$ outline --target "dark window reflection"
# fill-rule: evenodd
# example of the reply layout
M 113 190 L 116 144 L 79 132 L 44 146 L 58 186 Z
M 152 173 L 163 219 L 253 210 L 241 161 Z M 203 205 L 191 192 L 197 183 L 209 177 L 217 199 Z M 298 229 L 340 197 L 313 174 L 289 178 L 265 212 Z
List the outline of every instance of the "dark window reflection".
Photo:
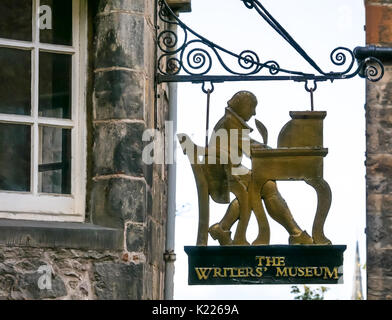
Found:
M 29 115 L 31 111 L 31 51 L 6 48 L 0 48 L 0 113 L 25 115 Z
M 39 140 L 41 144 L 40 149 L 39 174 L 39 192 L 47 193 L 66 194 L 71 194 L 71 130 L 53 127 L 41 126 L 39 129 L 40 135 Z
M 39 75 L 39 116 L 44 117 L 71 118 L 71 88 L 72 56 L 70 55 L 44 52 L 40 52 Z
M 30 146 L 31 140 L 31 127 L 27 125 L 21 125 L 0 123 L 0 190 L 13 191 L 30 191 L 30 186 L 31 150 Z
M 4 38 L 16 40 L 31 41 L 32 39 L 32 0 L 0 0 L 0 10 L 1 14 L 0 25 L 0 38 Z
M 43 30 L 41 26 L 40 35 L 40 42 L 45 43 L 65 45 L 72 45 L 72 0 L 41 0 L 40 3 L 41 6 L 45 5 L 50 7 L 52 12 L 52 29 L 44 29 Z M 45 27 L 45 21 L 43 20 L 42 26 Z M 44 13 L 40 15 L 43 17 Z

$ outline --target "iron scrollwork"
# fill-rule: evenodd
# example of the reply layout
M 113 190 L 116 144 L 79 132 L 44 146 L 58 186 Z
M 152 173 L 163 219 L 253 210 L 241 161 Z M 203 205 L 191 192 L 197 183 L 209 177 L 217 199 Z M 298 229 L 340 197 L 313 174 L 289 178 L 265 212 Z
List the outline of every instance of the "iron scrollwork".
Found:
M 346 66 L 345 70 L 337 72 L 325 72 L 316 63 L 262 5 L 259 0 L 241 0 L 247 9 L 253 9 L 283 38 L 316 70 L 315 74 L 281 68 L 277 61 L 271 60 L 263 62 L 257 53 L 251 50 L 245 50 L 238 54 L 230 51 L 207 39 L 193 30 L 179 19 L 177 15 L 173 12 L 165 0 L 159 0 L 159 19 L 166 24 L 167 28 L 158 34 L 157 41 L 161 54 L 158 59 L 158 82 L 207 82 L 241 81 L 266 80 L 321 81 L 343 79 L 349 79 L 359 75 L 371 81 L 377 81 L 383 77 L 384 69 L 382 62 L 374 56 L 358 61 L 358 67 L 354 67 L 356 59 L 353 51 L 345 47 L 338 47 L 331 52 L 330 59 L 335 66 L 341 67 Z M 228 75 L 211 75 L 211 71 L 216 69 L 215 62 L 226 71 Z M 175 28 L 184 35 L 180 43 L 177 31 L 173 31 Z M 267 74 L 261 74 L 267 69 Z M 229 65 L 228 61 L 235 62 Z
M 160 0 L 160 5 L 159 16 L 161 20 L 171 26 L 178 26 L 182 31 L 184 40 L 179 44 L 178 36 L 176 32 L 169 30 L 165 30 L 159 33 L 157 40 L 159 48 L 162 53 L 158 60 L 158 69 L 161 74 L 166 75 L 177 75 L 182 71 L 188 75 L 204 75 L 208 74 L 213 66 L 213 54 L 217 58 L 223 68 L 229 73 L 233 75 L 241 75 L 246 76 L 258 74 L 264 68 L 268 68 L 271 75 L 279 72 L 280 68 L 277 62 L 273 61 L 268 61 L 262 64 L 257 54 L 253 51 L 249 50 L 245 50 L 238 55 L 229 51 L 210 41 L 197 33 L 183 23 L 171 10 L 164 0 Z M 226 63 L 223 56 L 225 54 L 237 60 L 237 66 L 239 70 L 235 70 Z M 195 39 L 189 39 L 191 34 Z

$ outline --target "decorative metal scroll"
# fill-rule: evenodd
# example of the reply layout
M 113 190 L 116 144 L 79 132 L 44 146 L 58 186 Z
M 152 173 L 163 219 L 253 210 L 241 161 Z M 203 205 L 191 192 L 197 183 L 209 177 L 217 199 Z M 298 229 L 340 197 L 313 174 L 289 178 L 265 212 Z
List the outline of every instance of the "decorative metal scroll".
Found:
M 357 74 L 371 81 L 377 81 L 383 77 L 384 69 L 382 62 L 374 57 L 368 57 L 359 61 L 356 67 L 354 65 L 356 60 L 353 51 L 344 47 L 338 47 L 331 52 L 330 59 L 336 67 L 345 67 L 345 70 L 337 72 L 325 72 L 317 64 L 264 7 L 258 0 L 239 0 L 249 9 L 253 9 L 282 37 L 295 49 L 316 72 L 314 74 L 282 68 L 276 60 L 263 61 L 255 51 L 245 50 L 237 54 L 226 49 L 200 35 L 181 21 L 164 0 L 159 0 L 159 19 L 166 24 L 167 28 L 158 34 L 157 41 L 161 54 L 158 58 L 158 71 L 157 78 L 158 82 L 209 82 L 240 81 L 285 80 L 302 81 L 321 81 L 354 78 Z M 228 75 L 210 75 L 216 63 L 226 71 Z M 174 28 L 183 33 L 183 39 L 180 43 L 177 33 Z

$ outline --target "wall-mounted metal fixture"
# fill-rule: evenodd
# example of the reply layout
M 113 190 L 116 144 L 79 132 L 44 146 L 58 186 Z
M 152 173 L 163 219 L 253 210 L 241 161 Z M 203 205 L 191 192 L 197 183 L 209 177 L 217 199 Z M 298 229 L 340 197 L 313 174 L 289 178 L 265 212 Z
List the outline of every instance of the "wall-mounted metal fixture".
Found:
M 197 247 L 185 247 L 189 260 L 188 284 L 249 284 L 340 283 L 342 278 L 343 253 L 347 246 L 333 246 L 322 230 L 331 205 L 332 195 L 329 185 L 323 178 L 323 159 L 329 151 L 323 145 L 323 121 L 326 115 L 326 111 L 314 111 L 313 93 L 317 88 L 317 82 L 349 79 L 359 75 L 371 81 L 378 81 L 384 75 L 384 67 L 377 55 L 377 51 L 370 48 L 357 48 L 353 51 L 344 47 L 338 47 L 329 54 L 332 64 L 343 71 L 325 72 L 262 5 L 259 0 L 240 0 L 246 8 L 254 10 L 314 69 L 314 73 L 306 73 L 301 71 L 282 68 L 276 60 L 262 61 L 255 51 L 250 50 L 234 53 L 200 35 L 182 22 L 174 12 L 174 2 L 182 0 L 158 0 L 160 25 L 165 25 L 166 29 L 157 31 L 157 83 L 190 82 L 202 84 L 202 91 L 207 95 L 205 147 L 198 146 L 185 134 L 179 134 L 180 145 L 190 162 L 198 190 L 199 217 Z M 251 171 L 247 171 L 247 178 L 240 179 L 241 173 L 234 174 L 231 162 L 221 163 L 217 152 L 217 135 L 209 133 L 209 120 L 210 98 L 215 83 L 230 81 L 304 81 L 306 91 L 310 93 L 310 111 L 290 111 L 291 120 L 284 126 L 279 134 L 277 148 L 266 147 L 268 134 L 266 127 L 256 120 L 256 125 L 264 143 L 251 142 L 249 154 L 252 162 Z M 292 216 L 284 200 L 280 202 L 275 184 L 277 180 L 291 181 L 302 180 L 315 189 L 317 196 L 317 206 L 311 236 L 297 226 Z M 254 114 L 258 99 L 249 91 L 239 91 L 229 101 L 224 115 L 213 128 L 218 132 L 237 131 L 249 127 L 246 123 Z M 326 265 L 333 266 L 333 273 L 328 268 L 328 274 L 333 274 L 330 279 L 319 275 L 310 279 L 298 277 L 286 278 L 280 266 L 303 266 L 305 260 L 313 268 L 319 265 L 319 271 Z M 270 229 L 266 212 L 289 231 L 289 246 L 270 246 Z M 216 223 L 210 226 L 210 199 L 222 204 L 228 203 L 227 223 Z M 253 272 L 255 256 L 284 259 L 278 269 L 263 268 L 263 273 L 256 277 Z M 246 238 L 246 232 L 252 210 L 255 215 L 260 230 L 251 247 Z M 238 145 L 247 139 L 237 133 L 238 144 L 234 153 L 232 143 L 219 155 L 238 153 Z M 272 205 L 270 198 L 263 195 L 264 186 L 271 181 L 274 186 Z M 247 269 L 247 275 L 227 275 L 225 269 Z M 220 276 L 208 277 L 201 276 L 200 270 L 213 270 L 219 270 Z M 221 247 L 207 247 L 209 236 L 219 241 Z M 223 69 L 222 74 L 212 74 L 216 64 Z M 230 229 L 238 221 L 233 240 Z M 168 267 L 173 262 L 168 253 L 165 257 Z M 219 136 L 219 148 L 223 145 L 223 139 Z M 230 193 L 235 195 L 235 200 L 230 199 Z M 169 245 L 166 252 L 172 253 Z M 177 37 L 181 31 L 183 38 Z M 241 110 L 241 116 L 236 112 Z
M 314 69 L 316 73 L 307 73 L 295 70 L 281 68 L 278 62 L 273 60 L 263 61 L 253 50 L 245 50 L 239 53 L 232 52 L 209 40 L 196 32 L 182 22 L 169 6 L 165 0 L 159 0 L 159 19 L 168 25 L 167 29 L 160 31 L 157 36 L 157 44 L 161 53 L 158 59 L 157 82 L 186 82 L 203 83 L 207 82 L 214 83 L 229 81 L 279 81 L 288 80 L 305 82 L 310 81 L 317 82 L 331 80 L 349 79 L 359 75 L 371 81 L 378 81 L 384 75 L 384 67 L 377 54 L 379 49 L 371 47 L 362 48 L 358 47 L 353 51 L 344 47 L 338 47 L 330 53 L 330 58 L 333 64 L 338 67 L 345 67 L 344 71 L 324 72 L 319 66 L 293 38 L 265 8 L 258 0 L 241 0 L 246 8 L 255 10 L 281 37 L 287 41 L 308 64 Z M 210 74 L 214 64 L 218 64 L 226 71 L 225 75 Z M 175 27 L 184 34 L 181 44 L 178 36 L 170 27 Z M 357 60 L 357 66 L 353 66 Z
M 362 61 L 370 57 L 373 57 L 379 59 L 383 61 L 392 61 L 392 48 L 390 47 L 380 47 L 372 45 L 368 45 L 370 46 L 362 47 L 356 47 L 353 52 L 355 56 L 355 57 L 358 61 Z
M 173 11 L 178 12 L 190 12 L 191 10 L 191 0 L 166 0 L 167 3 Z
M 392 60 L 392 48 L 390 47 L 380 47 L 372 45 L 368 45 L 370 46 L 362 47 L 356 47 L 353 52 L 358 62 L 358 65 L 363 66 L 362 61 L 364 61 L 370 57 L 372 57 L 376 58 L 385 63 L 386 62 L 391 62 Z M 359 75 L 362 77 L 365 77 L 366 69 L 364 68 L 359 71 Z

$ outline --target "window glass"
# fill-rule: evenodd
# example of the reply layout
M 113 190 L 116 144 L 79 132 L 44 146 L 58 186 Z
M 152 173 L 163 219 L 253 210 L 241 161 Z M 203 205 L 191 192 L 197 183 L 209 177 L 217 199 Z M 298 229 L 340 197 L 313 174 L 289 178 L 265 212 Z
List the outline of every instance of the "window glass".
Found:
M 0 123 L 0 190 L 13 191 L 30 191 L 30 186 L 31 150 L 30 146 L 31 140 L 31 126 L 27 125 Z
M 72 45 L 72 0 L 41 0 L 40 5 L 42 9 L 41 14 L 42 21 L 40 31 L 40 42 L 45 43 L 64 45 Z M 45 9 L 49 9 L 49 7 L 52 14 L 51 23 L 52 21 L 51 29 L 46 27 L 48 22 L 44 20 L 44 16 L 48 16 L 48 12 L 50 12 Z M 43 7 L 47 5 L 47 8 Z
M 71 194 L 71 130 L 56 127 L 40 126 L 39 129 L 40 136 L 39 140 L 41 144 L 40 149 L 39 174 L 39 192 L 46 193 L 67 194 Z
M 31 51 L 6 48 L 0 48 L 0 98 L 0 113 L 24 115 L 29 115 L 31 112 Z
M 0 22 L 0 189 L 0 219 L 28 213 L 27 219 L 46 220 L 51 214 L 54 220 L 59 219 L 59 213 L 72 216 L 62 216 L 61 220 L 81 220 L 84 213 L 85 199 L 84 177 L 85 170 L 84 104 L 73 103 L 85 95 L 84 81 L 85 63 L 84 59 L 87 47 L 87 0 L 0 0 L 1 17 Z
M 0 0 L 0 10 L 1 14 L 0 25 L 0 38 L 4 38 L 16 40 L 32 41 L 32 0 Z
M 72 55 L 43 52 L 40 52 L 39 75 L 39 116 L 44 117 L 71 118 L 71 77 Z

